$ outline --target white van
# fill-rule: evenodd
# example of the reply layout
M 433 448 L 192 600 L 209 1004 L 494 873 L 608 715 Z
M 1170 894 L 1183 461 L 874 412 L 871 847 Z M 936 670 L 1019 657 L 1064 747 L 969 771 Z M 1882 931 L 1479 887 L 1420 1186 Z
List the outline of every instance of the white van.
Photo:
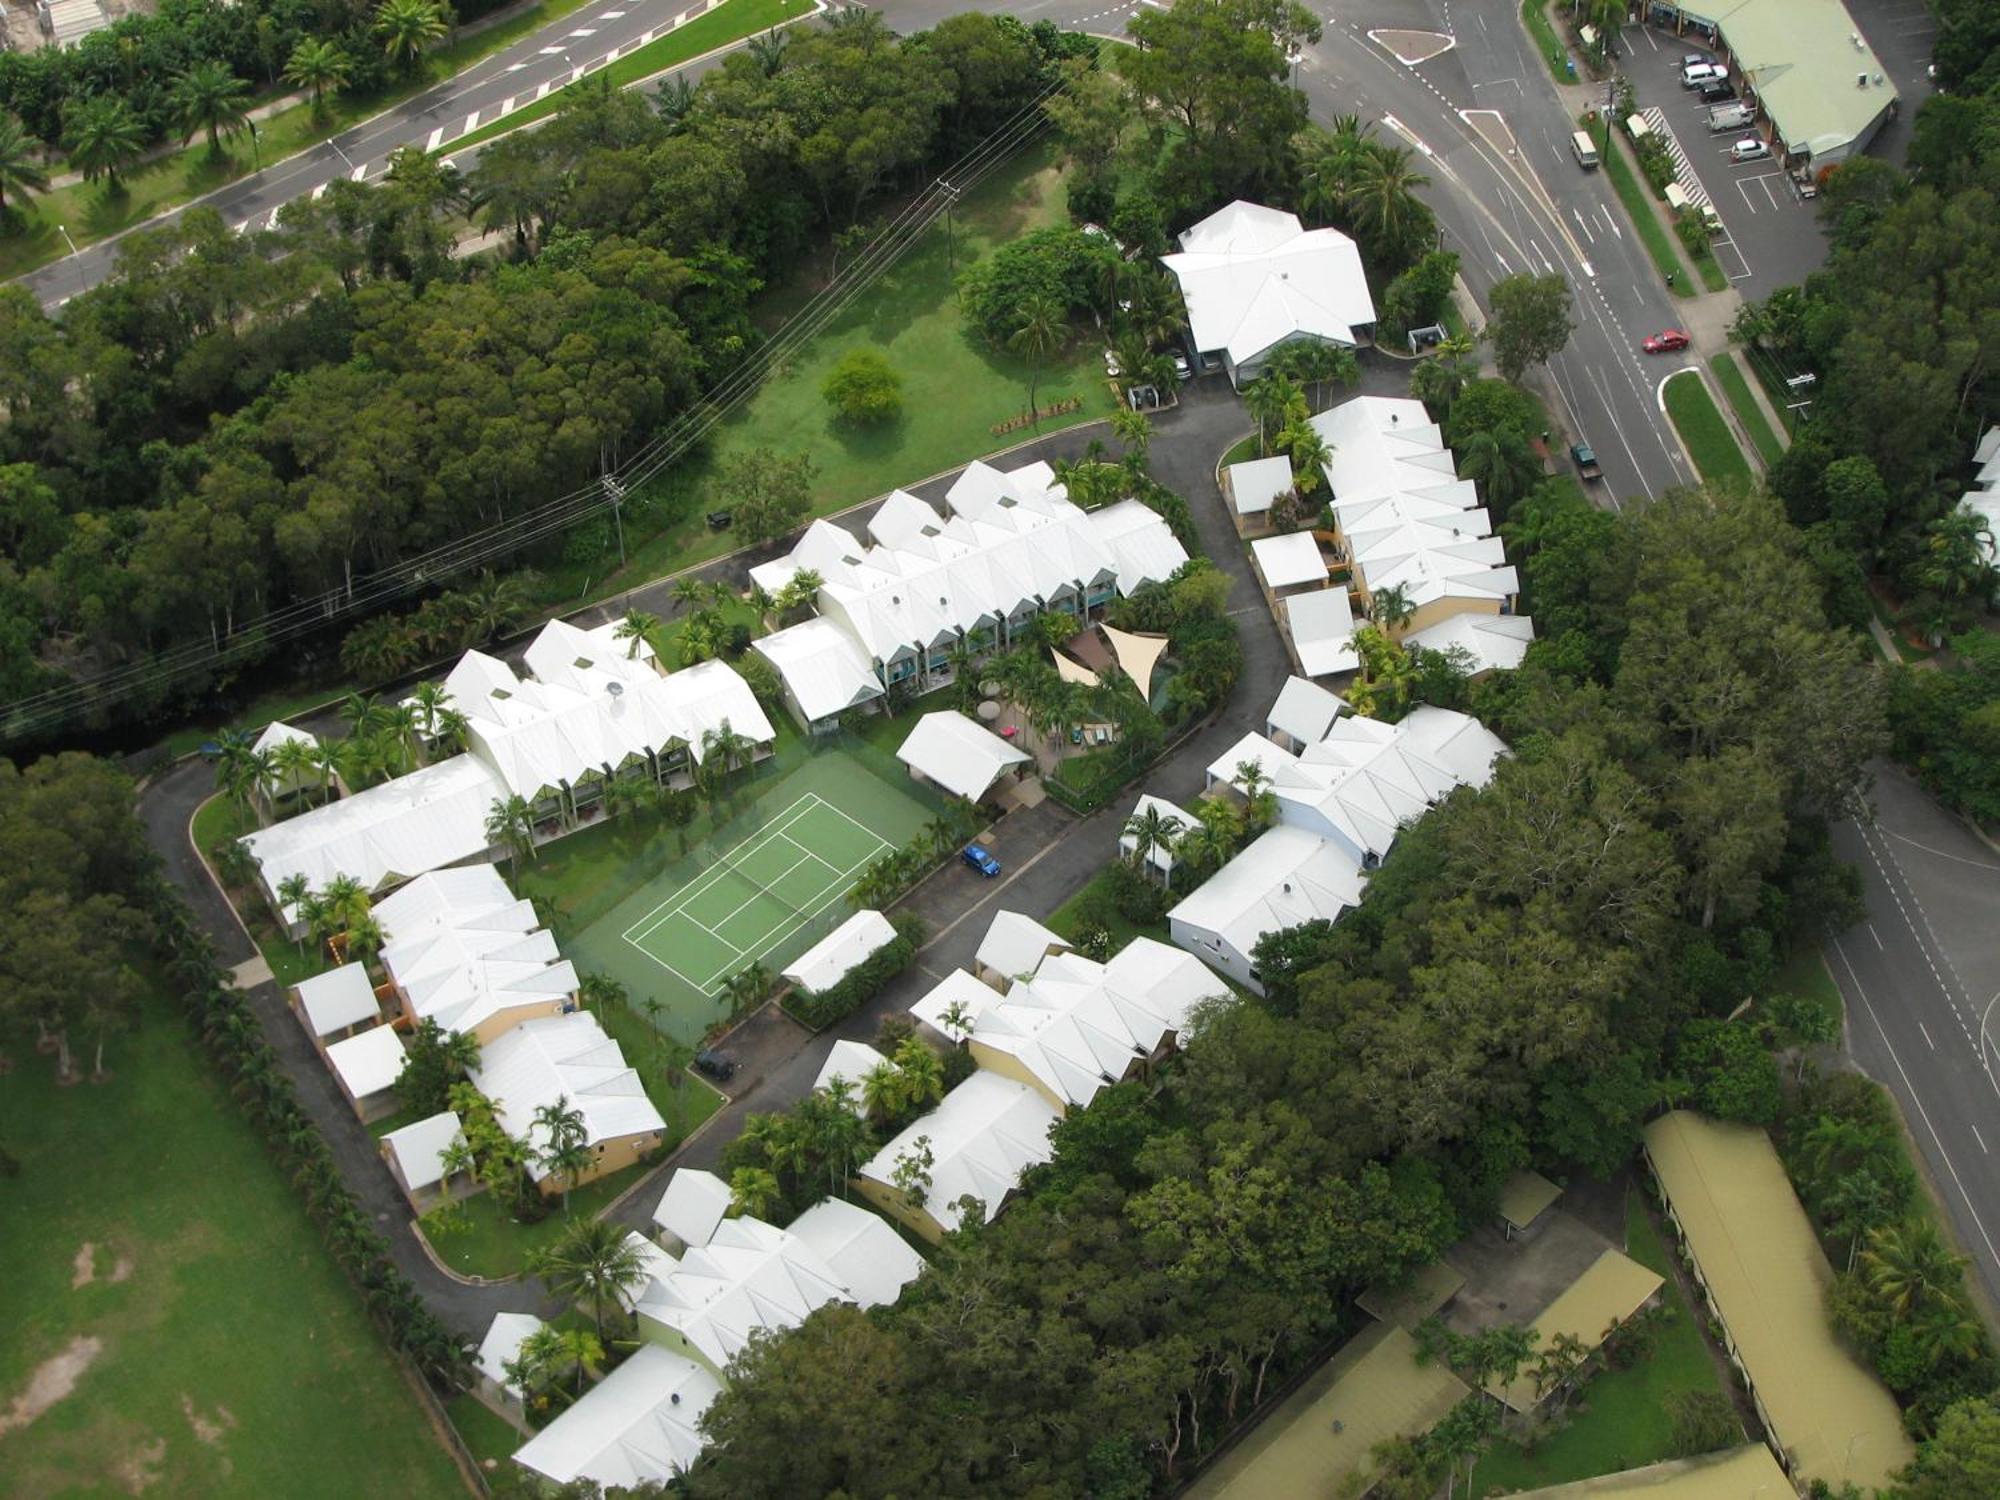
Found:
M 1579 131 L 1572 134 L 1571 141 L 1572 150 L 1580 166 L 1586 169 L 1593 169 L 1599 166 L 1599 154 L 1592 138 L 1587 132 Z
M 1682 86 L 1686 89 L 1693 89 L 1710 82 L 1727 79 L 1727 70 L 1717 64 L 1704 62 L 1689 64 L 1683 67 L 1681 75 Z
M 1752 106 L 1742 101 L 1718 106 L 1710 110 L 1708 116 L 1708 130 L 1712 133 L 1720 133 L 1744 127 L 1752 123 L 1755 114 Z

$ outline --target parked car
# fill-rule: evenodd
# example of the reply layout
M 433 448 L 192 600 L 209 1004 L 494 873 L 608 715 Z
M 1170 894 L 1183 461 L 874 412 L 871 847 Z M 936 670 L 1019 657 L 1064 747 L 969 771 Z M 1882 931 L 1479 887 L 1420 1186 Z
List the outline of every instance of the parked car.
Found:
M 1727 79 L 1727 71 L 1714 63 L 1702 62 L 1684 66 L 1681 75 L 1682 86 L 1687 89 L 1693 89 L 1709 83 Z
M 1192 365 L 1185 354 L 1176 349 L 1171 356 L 1176 376 L 1179 381 L 1185 382 L 1193 378 L 1193 372 Z
M 732 1055 L 722 1051 L 703 1048 L 695 1053 L 693 1064 L 697 1071 L 717 1081 L 725 1081 L 732 1078 L 738 1067 Z
M 1750 125 L 1754 119 L 1754 110 L 1746 103 L 1738 101 L 1724 103 L 1710 110 L 1708 116 L 1708 129 L 1711 134 L 1723 133 Z
M 1730 148 L 1730 158 L 1733 164 L 1766 158 L 1770 156 L 1770 147 L 1761 137 L 1751 136 L 1735 142 Z
M 1645 353 L 1651 354 L 1680 351 L 1689 347 L 1690 337 L 1685 331 L 1678 329 L 1667 329 L 1659 333 L 1645 337 L 1642 342 L 1642 348 Z
M 1571 445 L 1570 454 L 1577 467 L 1580 477 L 1587 482 L 1594 482 L 1602 479 L 1602 471 L 1592 449 L 1587 443 L 1578 442 Z
M 1114 351 L 1106 349 L 1103 355 L 1104 366 L 1107 376 L 1115 379 L 1123 375 L 1122 367 Z
M 962 858 L 965 863 L 987 878 L 997 877 L 1001 872 L 1000 863 L 980 844 L 970 844 L 962 852 Z
M 724 509 L 709 512 L 706 517 L 707 525 L 713 530 L 727 530 L 733 525 L 733 514 L 731 510 Z
M 1701 53 L 1689 53 L 1683 55 L 1680 61 L 1680 66 L 1684 69 L 1695 66 L 1712 65 L 1714 60 L 1711 56 Z
M 1736 98 L 1736 90 L 1733 84 L 1726 79 L 1719 79 L 1703 85 L 1697 90 L 1699 99 L 1705 103 L 1716 103 Z

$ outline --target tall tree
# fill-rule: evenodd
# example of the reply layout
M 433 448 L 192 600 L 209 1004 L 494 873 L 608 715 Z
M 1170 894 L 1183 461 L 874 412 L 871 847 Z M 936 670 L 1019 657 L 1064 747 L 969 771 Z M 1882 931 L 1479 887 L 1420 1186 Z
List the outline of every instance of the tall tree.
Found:
M 122 176 L 144 153 L 146 141 L 145 125 L 124 100 L 112 94 L 95 94 L 77 102 L 65 111 L 64 143 L 70 164 L 89 182 L 103 181 L 114 195 L 124 191 Z
M 1042 363 L 1060 349 L 1068 335 L 1067 312 L 1056 299 L 1042 292 L 1027 297 L 1016 310 L 1013 327 L 1007 338 L 1008 346 L 1029 363 L 1030 414 L 1038 414 L 1037 388 Z
M 381 0 L 374 13 L 372 32 L 382 42 L 385 54 L 391 62 L 399 64 L 406 73 L 414 73 L 424 55 L 449 33 L 451 23 L 448 8 L 436 0 Z
M 283 76 L 286 82 L 309 91 L 315 116 L 323 115 L 327 91 L 344 88 L 352 75 L 352 62 L 338 43 L 332 39 L 305 37 L 297 43 L 286 63 Z
M 47 192 L 49 180 L 40 160 L 37 144 L 12 114 L 0 114 L 0 214 L 7 208 L 7 194 L 12 192 L 18 201 L 30 192 Z
M 1546 363 L 1564 348 L 1573 329 L 1571 294 L 1566 278 L 1559 272 L 1538 276 L 1523 272 L 1498 279 L 1489 290 L 1488 298 L 1492 314 L 1486 335 L 1494 350 L 1496 364 L 1503 377 L 1516 383 L 1531 365 Z
M 246 104 L 249 88 L 247 82 L 234 74 L 224 62 L 200 61 L 176 77 L 169 92 L 169 102 L 187 141 L 200 132 L 208 134 L 210 157 L 222 156 L 221 135 L 244 129 L 248 123 Z
M 581 1217 L 573 1221 L 558 1242 L 531 1257 L 530 1270 L 555 1295 L 589 1311 L 599 1340 L 604 1337 L 607 1313 L 624 1313 L 632 1296 L 645 1284 L 648 1272 L 639 1251 L 628 1242 L 625 1227 L 607 1218 Z

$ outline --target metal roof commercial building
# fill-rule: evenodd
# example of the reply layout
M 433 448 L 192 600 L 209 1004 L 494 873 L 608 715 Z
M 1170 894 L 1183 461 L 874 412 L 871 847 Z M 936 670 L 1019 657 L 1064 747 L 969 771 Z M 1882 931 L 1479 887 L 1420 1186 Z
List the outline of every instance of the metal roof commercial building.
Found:
M 1914 1454 L 1891 1395 L 1832 1334 L 1823 1300 L 1834 1275 L 1766 1133 L 1753 1127 L 1719 1122 L 1688 1111 L 1674 1111 L 1652 1122 L 1644 1131 L 1644 1149 L 1697 1278 L 1723 1329 L 1728 1352 L 1743 1371 L 1778 1456 L 1797 1482 L 1823 1480 L 1835 1488 L 1850 1480 L 1864 1489 L 1883 1486 Z

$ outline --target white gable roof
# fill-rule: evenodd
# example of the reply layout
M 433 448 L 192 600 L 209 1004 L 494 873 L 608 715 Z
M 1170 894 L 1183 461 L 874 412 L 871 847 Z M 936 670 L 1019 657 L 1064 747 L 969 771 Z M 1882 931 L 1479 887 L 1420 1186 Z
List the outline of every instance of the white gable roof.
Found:
M 498 1385 L 520 1395 L 519 1388 L 510 1382 L 505 1371 L 505 1365 L 518 1357 L 521 1343 L 545 1326 L 540 1319 L 531 1315 L 509 1312 L 502 1312 L 495 1315 L 478 1349 L 474 1362 L 477 1370 Z
M 359 963 L 347 963 L 302 980 L 296 987 L 304 1015 L 315 1037 L 324 1037 L 367 1020 L 380 1019 L 380 1009 L 366 967 Z
M 1296 215 L 1237 200 L 1181 234 L 1182 253 L 1161 257 L 1180 282 L 1194 342 L 1201 351 L 1223 350 L 1240 366 L 1290 338 L 1305 336 L 1350 346 L 1357 342 L 1356 328 L 1373 325 L 1376 315 L 1357 248 L 1351 238 L 1334 229 L 1305 230 Z
M 1065 950 L 1070 946 L 1067 941 L 1030 916 L 1003 908 L 996 913 L 976 951 L 975 960 L 978 965 L 1010 977 L 1031 972 L 1050 951 Z
M 1402 641 L 1406 649 L 1447 652 L 1454 648 L 1462 649 L 1472 660 L 1471 672 L 1518 669 L 1534 639 L 1533 620 L 1526 615 L 1454 614 L 1423 630 L 1411 633 Z
M 1473 717 L 1459 712 L 1429 705 L 1417 706 L 1396 728 L 1409 749 L 1447 772 L 1457 783 L 1478 788 L 1489 784 L 1496 761 L 1507 753 L 1505 743 Z
M 1232 464 L 1226 470 L 1227 490 L 1237 514 L 1248 516 L 1266 513 L 1276 499 L 1294 488 L 1296 483 L 1289 457 L 1279 455 Z
M 1353 639 L 1355 624 L 1346 587 L 1340 585 L 1288 597 L 1277 602 L 1284 612 L 1302 669 L 1311 678 L 1356 670 L 1360 662 Z
M 327 1059 L 353 1099 L 361 1100 L 389 1089 L 401 1074 L 406 1054 L 404 1043 L 392 1026 L 381 1025 L 330 1045 L 326 1050 Z
M 848 1298 L 864 1309 L 896 1302 L 903 1288 L 920 1275 L 925 1262 L 889 1224 L 863 1208 L 843 1200 L 828 1198 L 810 1208 L 790 1225 L 788 1232 L 816 1253 L 846 1288 Z
M 965 1028 L 948 1022 L 944 1016 L 956 1005 L 969 1017 L 974 1017 L 998 997 L 993 989 L 962 968 L 956 968 L 950 971 L 927 992 L 909 1007 L 910 1014 L 927 1023 L 955 1044 L 970 1034 Z M 1025 971 L 1007 971 L 1010 977 L 1015 973 L 1032 970 L 1032 963 Z
M 1331 841 L 1281 823 L 1265 832 L 1170 911 L 1169 923 L 1184 924 L 1210 933 L 1247 958 L 1262 935 L 1317 919 L 1334 920 L 1361 899 L 1364 877 L 1355 856 Z
M 1193 813 L 1169 800 L 1149 794 L 1141 794 L 1128 818 L 1143 817 L 1148 810 L 1156 809 L 1163 819 L 1177 820 L 1180 826 L 1174 837 L 1183 835 L 1200 821 Z M 1156 844 L 1148 852 L 1147 863 L 1164 873 L 1171 873 L 1175 857 L 1171 849 Z M 1137 848 L 1137 839 L 1131 834 L 1124 832 L 1122 823 L 1118 846 L 1122 854 L 1129 855 Z
M 663 1482 L 692 1465 L 705 1445 L 699 1421 L 722 1387 L 716 1377 L 698 1364 L 656 1345 L 642 1344 L 633 1355 L 517 1451 L 515 1460 L 560 1485 L 586 1478 L 605 1488 Z
M 487 912 L 509 905 L 516 899 L 495 865 L 488 862 L 428 872 L 373 904 L 372 913 L 390 940 L 406 940 L 446 924 L 463 914 Z
M 288 742 L 299 742 L 317 750 L 320 742 L 316 736 L 282 721 L 274 720 L 265 727 L 253 744 L 252 752 L 260 754 L 274 751 L 277 747 Z
M 511 1136 L 527 1139 L 537 1151 L 547 1146 L 547 1132 L 533 1126 L 535 1110 L 563 1098 L 583 1116 L 588 1146 L 646 1132 L 664 1132 L 666 1124 L 647 1096 L 637 1073 L 628 1066 L 616 1041 L 608 1036 L 592 1013 L 580 1011 L 524 1021 L 486 1045 L 470 1079 L 495 1104 L 498 1120 Z M 539 1182 L 550 1174 L 547 1167 L 531 1159 L 531 1171 Z
M 752 646 L 776 668 L 808 722 L 820 720 L 866 703 L 883 695 L 884 690 L 869 660 L 852 635 L 829 618 L 815 617 L 754 641 Z
M 1267 730 L 1284 733 L 1303 743 L 1315 743 L 1326 737 L 1336 721 L 1348 706 L 1342 698 L 1306 678 L 1294 676 L 1288 678 L 1267 716 Z
M 653 1214 L 653 1223 L 691 1248 L 706 1244 L 729 1211 L 732 1200 L 731 1189 L 718 1176 L 704 1170 L 682 1167 L 673 1173 Z
M 562 957 L 554 935 L 542 928 L 531 902 L 514 897 L 492 865 L 429 873 L 385 900 L 376 913 L 389 939 L 381 953 L 383 965 L 418 1017 L 434 1020 L 447 1031 L 473 1032 L 494 1015 L 515 1007 L 557 1004 L 574 994 L 581 982 L 572 963 Z
M 1321 553 L 1317 540 L 1309 530 L 1256 539 L 1251 545 L 1256 564 L 1268 587 L 1276 589 L 1310 583 L 1325 583 L 1330 569 Z
M 385 1134 L 381 1141 L 383 1148 L 394 1157 L 406 1185 L 413 1191 L 439 1184 L 445 1179 L 444 1155 L 462 1136 L 461 1122 L 455 1113 L 447 1110 Z
M 2000 558 L 2000 424 L 1987 429 L 1976 445 L 1973 456 L 1976 472 L 1973 487 L 1962 495 L 1959 507 L 1981 518 L 1991 534 L 1981 547 L 1990 563 Z
M 864 909 L 854 913 L 782 971 L 782 976 L 803 990 L 820 993 L 831 988 L 855 967 L 897 939 L 896 930 L 878 910 Z
M 947 1228 L 956 1222 L 955 1204 L 968 1194 L 982 1201 L 984 1222 L 991 1222 L 1028 1168 L 1049 1161 L 1053 1154 L 1047 1133 L 1061 1115 L 1041 1094 L 1027 1085 L 982 1069 L 950 1091 L 936 1108 L 904 1129 L 861 1168 L 860 1175 L 891 1186 L 898 1158 L 924 1136 L 934 1159 L 925 1210 Z
M 797 1237 L 754 1218 L 724 1219 L 706 1245 L 690 1249 L 671 1273 L 652 1278 L 635 1301 L 639 1316 L 681 1333 L 702 1356 L 720 1368 L 749 1343 L 755 1332 L 795 1327 L 823 1304 L 849 1298 L 848 1289 L 816 1249 Z
M 862 1082 L 877 1068 L 886 1065 L 888 1061 L 877 1049 L 865 1043 L 837 1038 L 814 1081 L 814 1092 L 824 1091 L 837 1081 L 844 1081 L 851 1087 L 853 1107 L 859 1112 L 866 1109 L 861 1097 Z
M 485 854 L 490 844 L 484 829 L 493 804 L 509 795 L 507 785 L 491 767 L 470 754 L 456 756 L 313 809 L 245 836 L 242 841 L 257 861 L 265 884 L 275 898 L 276 888 L 292 875 L 302 875 L 312 891 L 322 890 L 339 875 L 347 875 L 371 892 L 431 870 Z
M 976 801 L 1008 770 L 1029 760 L 1028 755 L 955 710 L 924 714 L 896 752 L 899 760 L 953 794 Z

